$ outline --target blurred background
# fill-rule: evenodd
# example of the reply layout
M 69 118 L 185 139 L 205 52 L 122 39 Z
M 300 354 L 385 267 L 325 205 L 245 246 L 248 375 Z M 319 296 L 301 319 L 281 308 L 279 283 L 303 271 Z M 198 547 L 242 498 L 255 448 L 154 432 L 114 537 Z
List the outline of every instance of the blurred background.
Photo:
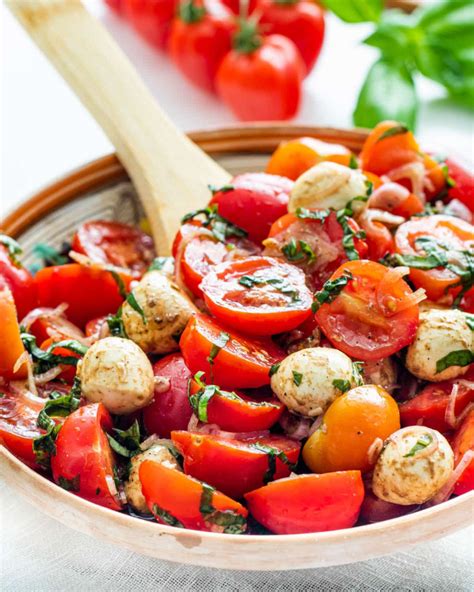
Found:
M 370 125 L 376 120 L 393 115 L 415 128 L 422 145 L 474 160 L 473 130 L 473 17 L 474 3 L 461 1 L 423 3 L 428 16 L 411 15 L 391 10 L 382 11 L 382 0 L 326 0 L 327 11 L 323 12 L 309 0 L 291 1 L 273 0 L 258 8 L 258 16 L 267 22 L 264 29 L 286 26 L 278 10 L 301 11 L 301 5 L 311 4 L 309 20 L 313 19 L 309 45 L 323 42 L 320 19 L 325 24 L 323 48 L 310 47 L 305 50 L 307 61 L 317 61 L 301 84 L 301 96 L 295 115 L 286 115 L 291 122 L 328 126 Z M 85 162 L 112 151 L 111 145 L 92 119 L 2 4 L 2 201 L 7 210 L 44 184 Z M 238 124 L 240 115 L 226 97 L 226 88 L 220 96 L 202 89 L 188 79 L 196 56 L 185 54 L 179 40 L 189 38 L 192 25 L 203 19 L 202 5 L 190 4 L 182 15 L 173 56 L 144 39 L 143 33 L 153 18 L 143 7 L 147 0 L 122 0 L 136 9 L 132 15 L 120 15 L 101 0 L 84 0 L 87 7 L 105 26 L 131 60 L 160 104 L 179 127 L 185 131 Z M 213 0 L 206 11 L 218 20 L 228 20 L 228 10 Z M 288 31 L 301 40 L 307 17 L 305 21 L 294 20 Z M 245 102 L 245 96 L 237 89 L 230 89 L 230 93 Z M 255 75 L 250 83 L 259 88 L 262 79 Z M 370 46 L 362 42 L 370 36 Z M 109 4 L 117 4 L 118 0 L 109 0 Z

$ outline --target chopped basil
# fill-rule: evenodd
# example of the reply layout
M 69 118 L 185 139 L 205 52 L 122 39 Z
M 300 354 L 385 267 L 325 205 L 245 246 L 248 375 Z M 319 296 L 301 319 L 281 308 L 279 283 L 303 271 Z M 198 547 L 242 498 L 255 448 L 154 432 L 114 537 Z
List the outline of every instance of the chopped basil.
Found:
M 42 260 L 44 266 L 50 266 L 63 265 L 69 262 L 69 257 L 63 254 L 56 249 L 50 245 L 39 243 L 34 246 L 33 250 L 33 254 L 38 258 Z M 70 245 L 67 245 L 68 250 Z
M 274 479 L 276 468 L 276 460 L 277 458 L 283 463 L 287 465 L 292 472 L 296 468 L 296 464 L 291 463 L 288 458 L 284 452 L 270 446 L 257 442 L 255 443 L 250 445 L 255 449 L 265 453 L 268 457 L 268 468 L 263 478 L 264 485 L 268 483 Z
M 221 242 L 225 242 L 228 238 L 233 236 L 242 238 L 247 236 L 247 232 L 241 228 L 235 225 L 217 213 L 217 205 L 215 203 L 207 208 L 195 210 L 187 214 L 182 218 L 181 223 L 183 224 L 198 217 L 204 216 L 204 219 L 200 221 L 204 227 L 209 228 L 216 239 Z M 228 191 L 234 188 L 230 185 Z
M 122 306 L 120 306 L 116 314 L 117 315 L 108 315 L 106 319 L 107 324 L 111 335 L 124 338 L 128 338 L 124 327 L 122 315 Z
M 17 267 L 22 267 L 18 257 L 22 255 L 23 251 L 18 242 L 13 239 L 5 234 L 0 234 L 0 244 L 6 247 L 9 256 L 13 264 Z
M 312 309 L 315 313 L 322 304 L 332 302 L 341 292 L 345 287 L 353 278 L 352 274 L 345 269 L 343 274 L 337 278 L 328 280 L 326 281 L 321 290 L 315 293 L 315 301 L 313 302 Z
M 206 483 L 202 483 L 202 490 L 200 502 L 200 512 L 206 522 L 215 525 L 223 527 L 223 532 L 229 534 L 240 534 L 244 532 L 246 527 L 246 522 L 244 517 L 240 514 L 231 510 L 217 510 L 212 504 L 213 496 L 215 489 Z
M 76 366 L 79 360 L 76 356 L 66 356 L 52 353 L 55 348 L 60 348 L 67 349 L 82 356 L 87 352 L 88 347 L 75 340 L 65 340 L 52 344 L 47 350 L 43 350 L 37 346 L 35 336 L 26 332 L 22 332 L 21 337 L 24 347 L 32 357 L 35 366 L 34 370 L 35 374 L 41 374 L 59 364 Z
M 296 386 L 300 386 L 302 381 L 303 375 L 303 374 L 293 370 L 292 372 L 293 378 L 293 382 Z
M 250 288 L 266 285 L 270 285 L 283 294 L 290 296 L 293 302 L 300 301 L 299 292 L 292 287 L 284 278 L 266 278 L 255 275 L 245 275 L 238 279 L 239 284 L 245 287 Z
M 175 517 L 173 515 L 156 504 L 153 504 L 152 512 L 156 516 L 164 523 L 167 525 L 176 527 L 180 528 L 184 528 L 184 525 Z
M 278 370 L 281 364 L 281 362 L 272 365 L 269 371 L 269 376 L 272 377 Z
M 436 373 L 439 373 L 450 367 L 455 366 L 459 366 L 463 367 L 468 365 L 474 361 L 474 352 L 471 350 L 466 349 L 460 350 L 453 351 L 436 362 Z
M 107 434 L 108 441 L 111 447 L 115 452 L 124 457 L 129 458 L 133 457 L 141 451 L 140 446 L 140 429 L 138 420 L 135 420 L 131 426 L 126 430 L 122 430 L 117 428 L 113 428 L 114 436 Z
M 117 286 L 120 296 L 124 299 L 128 298 L 127 297 L 127 293 L 124 282 L 121 276 L 120 275 L 115 269 L 109 268 L 108 270 L 115 282 Z
M 215 385 L 206 385 L 202 388 L 195 394 L 189 396 L 189 400 L 192 407 L 198 419 L 203 422 L 207 424 L 208 418 L 208 405 L 213 396 L 217 394 L 221 394 L 219 387 Z
M 227 332 L 220 332 L 220 333 L 217 339 L 217 343 L 213 343 L 210 353 L 207 360 L 211 366 L 214 364 L 215 359 L 221 350 L 226 346 L 228 342 L 231 338 Z
M 336 379 L 332 381 L 332 385 L 342 393 L 344 393 L 350 390 L 351 388 L 351 383 L 349 380 L 341 379 Z
M 416 443 L 410 450 L 407 454 L 403 455 L 403 458 L 412 457 L 418 452 L 424 449 L 432 443 L 433 439 L 430 434 L 423 434 L 417 441 Z
M 155 258 L 147 270 L 148 272 L 156 270 L 160 271 L 164 269 L 167 265 L 172 265 L 173 263 L 173 257 L 168 257 L 160 256 Z
M 357 159 L 354 154 L 351 154 L 349 164 L 349 168 L 354 169 L 358 169 L 358 163 Z
M 65 417 L 77 409 L 79 406 L 81 395 L 81 384 L 80 379 L 76 376 L 74 379 L 72 387 L 69 394 L 64 394 L 58 391 L 52 391 L 49 396 L 51 398 L 46 403 L 43 409 L 46 414 L 50 417 Z
M 316 260 L 316 256 L 314 252 L 307 242 L 300 240 L 297 241 L 293 238 L 291 238 L 290 242 L 283 246 L 282 246 L 281 250 L 286 259 L 294 263 L 299 262 L 305 261 L 308 263 L 312 263 Z
M 54 422 L 43 409 L 40 412 L 37 419 L 37 426 L 46 431 L 45 433 L 33 440 L 33 450 L 37 464 L 48 471 L 50 467 L 50 457 L 56 453 L 56 447 L 55 442 L 62 425 Z
M 349 218 L 354 215 L 353 203 L 357 201 L 367 202 L 370 189 L 368 185 L 367 190 L 367 195 L 363 196 L 357 196 L 348 202 L 345 207 L 336 212 L 336 218 L 343 231 L 342 245 L 349 260 L 356 260 L 360 258 L 355 246 L 355 239 L 358 238 L 360 239 L 365 238 L 366 234 L 364 230 L 354 230 L 349 222 Z
M 232 191 L 236 188 L 233 185 L 229 184 L 224 185 L 220 187 L 213 185 L 209 184 L 208 187 L 211 192 L 213 195 L 218 192 L 227 192 Z
M 362 375 L 364 362 L 360 361 L 357 361 L 352 363 L 352 372 L 353 382 L 358 386 L 360 386 L 364 384 L 363 373 Z
M 62 488 L 68 491 L 78 492 L 80 488 L 80 475 L 78 474 L 72 479 L 68 479 L 64 477 L 60 476 L 57 481 L 57 484 Z
M 385 139 L 398 135 L 407 133 L 409 130 L 406 126 L 402 125 L 397 125 L 387 130 L 377 139 L 376 143 L 377 143 Z
M 127 303 L 141 316 L 144 325 L 148 324 L 147 323 L 147 319 L 143 310 L 139 303 L 137 301 L 133 293 L 133 291 L 131 291 L 126 298 Z
M 301 219 L 308 219 L 317 220 L 322 222 L 326 220 L 326 218 L 330 215 L 331 211 L 327 209 L 315 210 L 311 210 L 304 208 L 297 208 L 296 212 L 296 216 Z
M 474 314 L 465 313 L 466 321 L 467 324 L 469 328 L 473 331 L 474 331 Z

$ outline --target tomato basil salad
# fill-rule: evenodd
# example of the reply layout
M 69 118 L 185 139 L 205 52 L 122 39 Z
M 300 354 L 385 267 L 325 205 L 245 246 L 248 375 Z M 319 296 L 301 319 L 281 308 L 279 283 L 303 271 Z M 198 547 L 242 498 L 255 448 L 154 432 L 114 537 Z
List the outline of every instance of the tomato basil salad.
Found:
M 150 237 L 140 229 L 116 222 L 95 220 L 83 223 L 62 250 L 41 244 L 34 249 L 41 262 L 33 271 L 22 266 L 19 243 L 4 234 L 0 240 L 0 439 L 21 460 L 72 493 L 107 508 L 176 527 L 231 534 L 258 533 L 292 534 L 340 529 L 400 516 L 471 491 L 474 486 L 474 204 L 472 175 L 454 161 L 421 150 L 410 130 L 390 120 L 372 129 L 360 154 L 308 137 L 282 143 L 271 156 L 266 172 L 241 174 L 222 187 L 210 187 L 209 206 L 186 215 L 172 245 L 172 257 L 157 257 Z

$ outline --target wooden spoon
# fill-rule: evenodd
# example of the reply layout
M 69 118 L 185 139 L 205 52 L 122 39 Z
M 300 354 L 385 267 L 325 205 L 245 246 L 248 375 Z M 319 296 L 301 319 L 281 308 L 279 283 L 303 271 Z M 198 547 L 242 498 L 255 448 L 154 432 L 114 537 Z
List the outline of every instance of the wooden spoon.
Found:
M 191 210 L 204 207 L 209 199 L 208 184 L 222 185 L 228 182 L 230 175 L 178 130 L 157 104 L 129 61 L 100 23 L 88 13 L 79 0 L 6 0 L 9 8 L 64 78 L 102 128 L 113 144 L 139 195 L 149 219 L 155 244 L 160 255 L 170 254 L 170 246 L 182 216 Z

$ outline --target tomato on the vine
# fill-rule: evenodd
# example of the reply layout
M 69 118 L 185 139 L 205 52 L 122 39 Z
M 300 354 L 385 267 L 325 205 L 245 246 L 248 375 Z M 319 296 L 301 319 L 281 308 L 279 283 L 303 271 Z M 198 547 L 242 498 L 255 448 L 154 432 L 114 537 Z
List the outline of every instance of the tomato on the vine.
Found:
M 121 0 L 122 4 L 122 11 L 135 29 L 149 42 L 160 49 L 165 49 L 167 44 L 172 21 L 178 4 L 178 0 Z

